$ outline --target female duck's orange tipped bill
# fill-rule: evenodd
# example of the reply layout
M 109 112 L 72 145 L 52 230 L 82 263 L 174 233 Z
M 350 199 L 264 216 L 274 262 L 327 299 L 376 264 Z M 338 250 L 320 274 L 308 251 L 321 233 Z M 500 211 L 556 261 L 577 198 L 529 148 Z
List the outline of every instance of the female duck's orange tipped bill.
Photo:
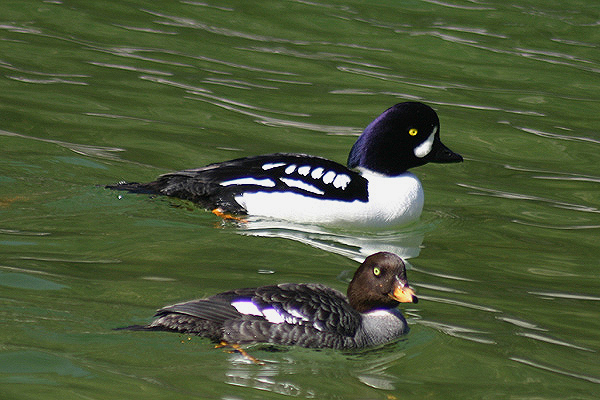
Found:
M 414 290 L 407 285 L 403 285 L 399 282 L 390 296 L 391 297 L 399 302 L 406 303 L 417 303 L 418 299 L 415 294 Z

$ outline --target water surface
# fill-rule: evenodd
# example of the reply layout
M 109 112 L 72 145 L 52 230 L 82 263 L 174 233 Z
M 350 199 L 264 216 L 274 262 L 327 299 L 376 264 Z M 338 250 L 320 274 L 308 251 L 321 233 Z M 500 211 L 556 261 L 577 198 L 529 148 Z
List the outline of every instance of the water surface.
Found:
M 271 398 L 595 398 L 600 382 L 600 276 L 598 271 L 600 102 L 599 8 L 596 2 L 478 1 L 345 2 L 323 1 L 212 2 L 72 1 L 17 1 L 0 6 L 0 155 L 0 304 L 0 389 L 4 398 L 170 398 L 260 399 Z M 213 215 L 182 201 L 110 192 L 101 186 L 121 180 L 149 181 L 162 173 L 242 156 L 281 151 L 310 153 L 343 162 L 358 133 L 378 114 L 396 102 L 421 100 L 439 111 L 443 142 L 466 158 L 463 164 L 428 165 L 415 169 L 426 190 L 425 210 L 419 223 L 389 232 L 358 232 L 257 221 L 245 227 L 221 222 Z M 263 367 L 216 349 L 206 340 L 172 334 L 113 331 L 117 327 L 149 321 L 156 308 L 233 288 L 282 282 L 320 282 L 342 290 L 361 257 L 378 250 L 394 250 L 408 259 L 410 280 L 422 301 L 404 308 L 412 331 L 398 343 L 358 353 L 253 347 L 248 350 L 267 363 Z

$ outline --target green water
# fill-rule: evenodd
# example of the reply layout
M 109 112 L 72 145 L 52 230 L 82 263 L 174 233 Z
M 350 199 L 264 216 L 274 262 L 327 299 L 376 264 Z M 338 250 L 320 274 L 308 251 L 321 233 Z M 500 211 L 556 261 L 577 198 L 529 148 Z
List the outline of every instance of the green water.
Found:
M 107 399 L 138 398 L 261 399 L 290 397 L 356 399 L 453 398 L 594 399 L 600 391 L 600 279 L 598 235 L 600 228 L 600 52 L 600 7 L 596 1 L 347 1 L 178 2 L 60 1 L 4 1 L 0 8 L 0 398 L 6 399 Z M 245 228 L 223 223 L 211 214 L 183 202 L 111 192 L 100 186 L 122 180 L 148 181 L 162 173 L 238 157 L 279 151 L 311 153 L 344 162 L 357 133 L 382 111 L 397 102 L 417 99 L 434 107 L 441 116 L 443 142 L 466 158 L 463 164 L 427 165 L 414 170 L 426 188 L 425 210 L 418 224 L 386 233 L 334 231 L 256 221 Z M 114 331 L 115 327 L 147 322 L 158 307 L 235 288 L 281 282 L 321 282 L 342 290 L 363 254 L 389 248 L 410 258 L 409 278 L 422 300 L 404 309 L 412 331 L 399 343 L 359 353 L 252 347 L 248 350 L 267 364 L 260 366 L 213 347 L 207 340 L 170 334 Z

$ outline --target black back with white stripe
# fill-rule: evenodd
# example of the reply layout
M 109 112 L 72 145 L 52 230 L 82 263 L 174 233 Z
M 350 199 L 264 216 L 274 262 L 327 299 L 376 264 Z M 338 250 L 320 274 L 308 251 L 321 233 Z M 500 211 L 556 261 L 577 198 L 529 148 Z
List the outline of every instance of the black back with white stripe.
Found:
M 247 212 L 235 200 L 235 196 L 245 193 L 266 192 L 290 192 L 318 199 L 326 199 L 350 202 L 358 200 L 364 202 L 368 201 L 367 180 L 357 173 L 340 164 L 324 158 L 300 154 L 277 153 L 273 154 L 242 158 L 210 165 L 200 168 L 180 171 L 163 175 L 153 182 L 143 184 L 135 183 L 126 183 L 110 186 L 110 188 L 135 192 L 160 194 L 189 200 L 200 204 L 208 208 L 220 208 L 225 211 L 235 213 L 243 213 Z

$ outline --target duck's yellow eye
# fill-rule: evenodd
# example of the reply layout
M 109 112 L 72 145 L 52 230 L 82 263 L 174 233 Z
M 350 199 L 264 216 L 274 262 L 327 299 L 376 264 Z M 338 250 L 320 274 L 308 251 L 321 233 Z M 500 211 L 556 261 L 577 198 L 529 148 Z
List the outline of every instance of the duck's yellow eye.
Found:
M 409 128 L 408 134 L 412 136 L 416 136 L 418 132 L 419 131 L 415 128 L 411 128 L 410 130 Z
M 381 272 L 379 268 L 377 267 L 376 266 L 373 270 L 373 272 L 375 276 L 379 276 Z

